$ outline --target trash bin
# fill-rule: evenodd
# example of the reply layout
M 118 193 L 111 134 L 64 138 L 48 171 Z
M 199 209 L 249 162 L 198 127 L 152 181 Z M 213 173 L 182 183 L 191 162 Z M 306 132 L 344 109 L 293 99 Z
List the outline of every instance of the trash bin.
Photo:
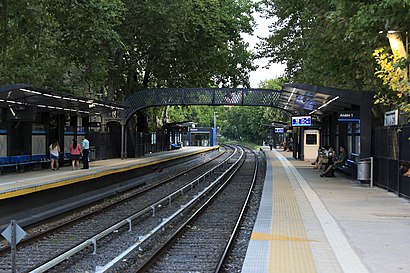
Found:
M 95 161 L 96 159 L 96 151 L 95 146 L 90 146 L 89 153 L 89 161 Z
M 358 161 L 357 166 L 357 180 L 361 180 L 365 181 L 366 180 L 370 180 L 371 160 L 367 159 L 363 160 Z

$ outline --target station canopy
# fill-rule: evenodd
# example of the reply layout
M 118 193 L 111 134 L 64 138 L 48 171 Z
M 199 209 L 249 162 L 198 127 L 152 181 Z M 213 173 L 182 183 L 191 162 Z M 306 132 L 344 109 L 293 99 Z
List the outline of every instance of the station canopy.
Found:
M 353 110 L 361 105 L 361 101 L 363 98 L 364 91 L 358 91 L 343 89 L 338 89 L 326 87 L 302 84 L 293 83 L 291 84 L 284 84 L 280 92 L 280 96 L 278 100 L 278 107 L 295 114 L 308 115 L 322 115 L 326 112 L 335 112 Z
M 23 111 L 27 109 L 34 109 L 38 112 L 46 112 L 61 113 L 74 112 L 83 115 L 90 115 L 108 112 L 124 110 L 124 107 L 118 104 L 105 102 L 92 99 L 54 92 L 44 89 L 35 88 L 29 85 L 21 84 L 0 86 L 0 107 L 13 109 L 13 111 Z
M 369 100 L 369 96 L 364 96 L 366 92 L 332 88 L 319 86 L 292 83 L 283 85 L 281 90 L 225 88 L 226 89 L 210 88 L 191 89 L 187 88 L 171 89 L 153 89 L 137 92 L 131 97 L 137 103 L 124 105 L 115 103 L 109 103 L 92 99 L 65 94 L 38 88 L 24 84 L 0 86 L 0 107 L 22 112 L 32 110 L 39 112 L 51 112 L 56 113 L 73 112 L 83 115 L 90 115 L 116 111 L 124 113 L 128 111 L 132 114 L 136 111 L 147 107 L 169 105 L 196 105 L 200 104 L 213 105 L 272 106 L 283 109 L 294 115 L 322 115 L 326 113 L 354 110 L 358 110 L 365 99 Z M 249 92 L 255 95 L 248 97 Z M 198 96 L 198 92 L 205 95 Z M 196 96 L 190 96 L 192 92 Z M 188 99 L 192 97 L 192 102 Z

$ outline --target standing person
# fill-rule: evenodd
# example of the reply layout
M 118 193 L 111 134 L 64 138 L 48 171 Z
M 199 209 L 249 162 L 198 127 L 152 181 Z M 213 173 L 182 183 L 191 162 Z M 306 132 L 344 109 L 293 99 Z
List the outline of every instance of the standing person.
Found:
M 59 168 L 59 159 L 60 147 L 58 142 L 55 138 L 49 148 L 50 152 L 51 168 L 53 170 L 58 170 Z
M 81 169 L 89 169 L 89 163 L 88 159 L 89 151 L 89 141 L 85 136 L 81 144 L 82 150 L 82 158 L 83 168 Z
M 70 150 L 72 166 L 73 171 L 76 167 L 77 170 L 79 167 L 79 161 L 81 154 L 81 148 L 76 139 L 73 139 L 72 143 L 70 146 Z
M 273 141 L 271 137 L 269 140 L 269 145 L 271 151 L 273 148 Z

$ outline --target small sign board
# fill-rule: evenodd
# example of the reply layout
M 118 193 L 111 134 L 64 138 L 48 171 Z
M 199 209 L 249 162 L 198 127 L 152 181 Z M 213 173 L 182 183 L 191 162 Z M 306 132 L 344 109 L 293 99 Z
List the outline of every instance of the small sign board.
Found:
M 275 133 L 284 133 L 284 128 L 275 128 Z
M 89 127 L 101 127 L 101 122 L 89 122 Z
M 25 237 L 26 233 L 17 223 L 15 224 L 16 230 L 16 244 L 17 244 Z M 0 234 L 10 243 L 12 243 L 12 224 L 11 224 Z
M 386 112 L 384 115 L 384 126 L 394 126 L 399 124 L 399 110 L 394 110 L 392 111 Z
M 356 111 L 341 111 L 343 112 L 338 112 L 338 121 L 341 122 L 359 122 L 360 120 L 360 112 Z

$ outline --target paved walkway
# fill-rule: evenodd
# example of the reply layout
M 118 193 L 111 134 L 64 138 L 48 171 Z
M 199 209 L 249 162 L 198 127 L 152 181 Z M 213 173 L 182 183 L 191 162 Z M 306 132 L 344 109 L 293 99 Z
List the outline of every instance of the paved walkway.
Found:
M 262 202 L 242 272 L 274 272 L 283 273 L 322 272 L 327 273 L 342 272 L 357 273 L 361 272 L 388 273 L 410 272 L 410 261 L 408 251 L 410 244 L 410 204 L 408 200 L 400 198 L 385 190 L 361 185 L 340 175 L 334 178 L 321 178 L 308 162 L 292 159 L 291 153 L 264 149 L 267 155 L 268 167 Z

